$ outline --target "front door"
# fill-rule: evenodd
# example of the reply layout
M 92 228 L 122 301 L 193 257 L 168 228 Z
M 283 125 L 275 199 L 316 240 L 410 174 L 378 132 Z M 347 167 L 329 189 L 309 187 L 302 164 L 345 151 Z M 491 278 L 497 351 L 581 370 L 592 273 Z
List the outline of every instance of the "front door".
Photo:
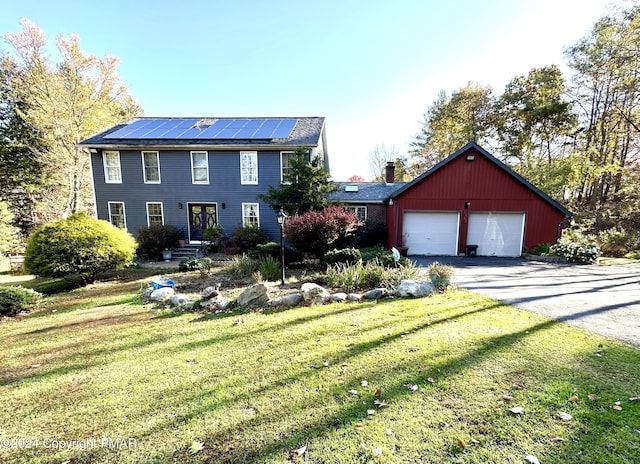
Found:
M 216 204 L 189 204 L 189 241 L 203 241 L 203 233 L 206 228 L 215 226 L 217 223 Z

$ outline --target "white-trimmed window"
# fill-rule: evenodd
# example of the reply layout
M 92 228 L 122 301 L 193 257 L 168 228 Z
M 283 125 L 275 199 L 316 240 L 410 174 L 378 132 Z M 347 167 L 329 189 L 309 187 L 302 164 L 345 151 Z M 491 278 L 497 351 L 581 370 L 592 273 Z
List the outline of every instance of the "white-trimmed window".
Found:
M 292 182 L 286 178 L 290 172 L 292 168 L 291 165 L 291 158 L 295 152 L 291 151 L 282 151 L 281 154 L 281 184 L 289 184 Z
M 357 216 L 359 220 L 363 222 L 366 221 L 367 217 L 367 207 L 365 206 L 345 206 L 345 210 L 351 212 L 352 212 Z
M 208 151 L 192 151 L 191 154 L 192 180 L 192 184 L 209 184 Z
M 119 152 L 115 151 L 104 151 L 103 154 L 103 160 L 105 176 L 105 183 L 122 183 L 122 178 L 120 160 L 120 156 Z
M 160 202 L 146 202 L 147 218 L 147 222 L 149 227 L 156 225 L 164 225 L 163 212 L 163 204 Z
M 109 215 L 109 219 L 110 223 L 119 228 L 126 229 L 126 228 L 125 202 L 108 202 Z
M 159 153 L 156 151 L 143 151 L 142 156 L 144 183 L 148 183 L 157 184 L 161 183 L 160 172 L 159 157 Z
M 242 203 L 242 220 L 243 226 L 253 226 L 258 227 L 260 226 L 259 219 L 259 203 Z
M 241 184 L 258 184 L 258 168 L 257 151 L 241 151 L 240 154 L 241 176 Z

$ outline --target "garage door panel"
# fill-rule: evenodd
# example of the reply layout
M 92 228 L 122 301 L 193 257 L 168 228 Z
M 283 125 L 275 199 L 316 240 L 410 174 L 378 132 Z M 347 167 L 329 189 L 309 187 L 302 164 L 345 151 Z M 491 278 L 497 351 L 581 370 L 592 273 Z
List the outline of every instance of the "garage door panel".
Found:
M 408 246 L 410 254 L 435 255 L 457 255 L 458 243 L 459 217 L 459 213 L 443 212 L 410 212 L 403 215 L 403 238 L 406 246 Z
M 467 244 L 474 245 L 478 245 L 477 254 L 483 256 L 516 257 L 521 255 L 524 235 L 525 213 L 469 213 L 469 219 L 467 239 Z

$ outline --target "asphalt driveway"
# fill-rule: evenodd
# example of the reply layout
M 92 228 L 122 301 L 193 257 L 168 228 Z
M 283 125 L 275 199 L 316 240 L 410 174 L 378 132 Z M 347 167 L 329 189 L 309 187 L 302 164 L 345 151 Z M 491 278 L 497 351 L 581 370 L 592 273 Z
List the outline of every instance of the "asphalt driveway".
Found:
M 542 314 L 550 318 L 571 324 L 578 327 L 640 347 L 640 263 L 608 265 L 591 265 L 559 264 L 521 259 L 480 257 L 472 258 L 410 256 L 416 263 L 425 267 L 435 261 L 451 265 L 456 269 L 454 283 L 459 287 L 492 297 L 507 304 Z

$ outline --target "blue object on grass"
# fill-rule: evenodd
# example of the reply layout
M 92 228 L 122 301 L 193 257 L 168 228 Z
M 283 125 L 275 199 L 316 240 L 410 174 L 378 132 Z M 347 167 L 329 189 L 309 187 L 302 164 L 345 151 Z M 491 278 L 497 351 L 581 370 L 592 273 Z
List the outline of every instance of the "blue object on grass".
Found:
M 165 277 L 160 277 L 162 278 L 155 279 L 152 281 L 152 285 L 154 289 L 157 289 L 165 287 L 173 287 L 174 285 L 174 281 Z

